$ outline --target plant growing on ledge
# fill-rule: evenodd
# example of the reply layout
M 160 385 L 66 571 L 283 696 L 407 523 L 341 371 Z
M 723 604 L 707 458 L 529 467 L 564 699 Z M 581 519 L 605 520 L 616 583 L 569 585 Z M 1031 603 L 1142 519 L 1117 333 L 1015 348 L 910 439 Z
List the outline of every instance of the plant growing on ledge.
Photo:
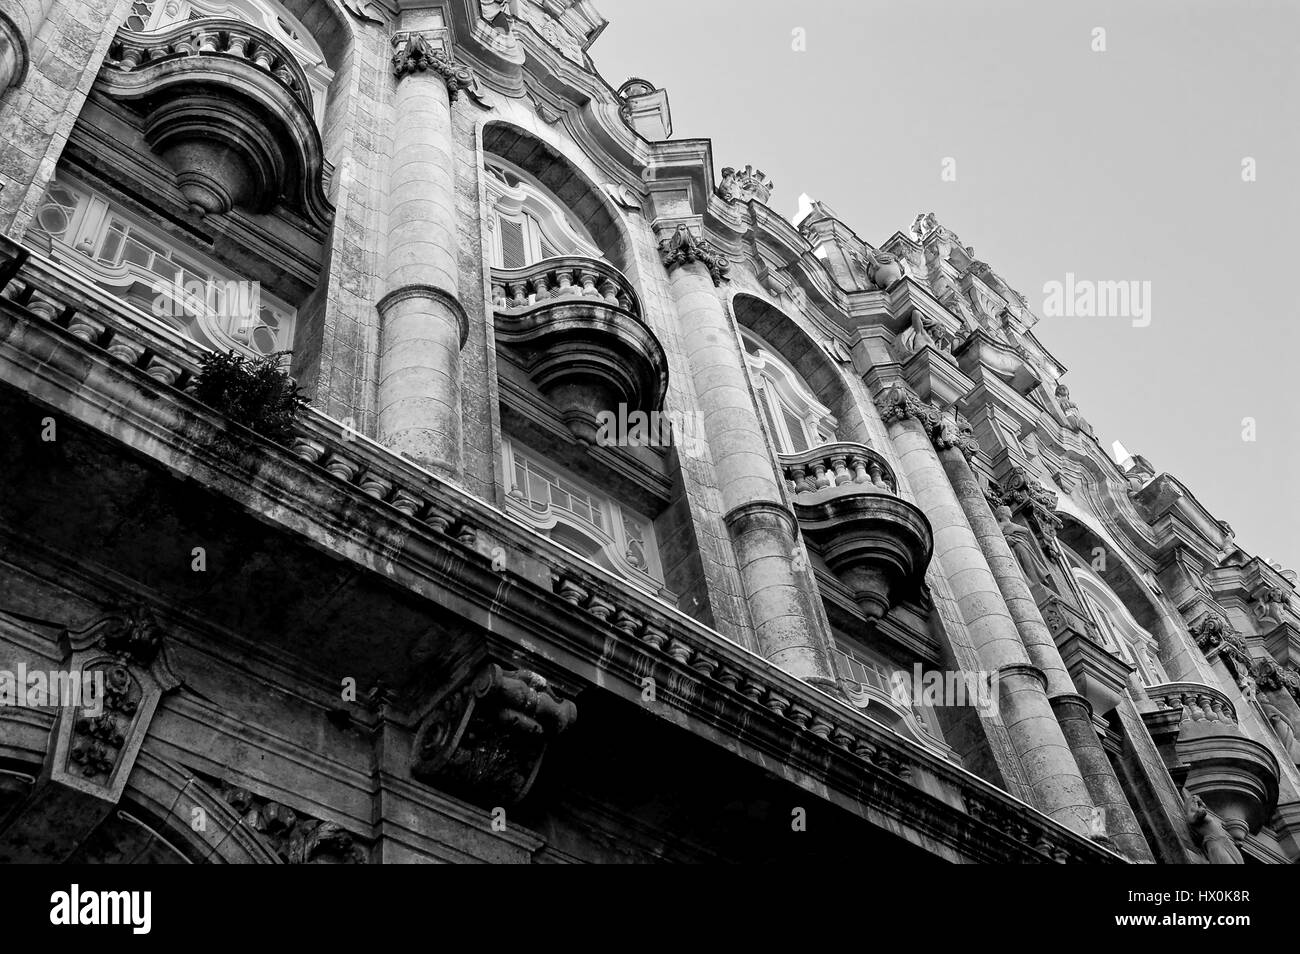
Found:
M 197 399 L 233 421 L 279 443 L 286 443 L 291 436 L 299 414 L 307 403 L 293 379 L 279 367 L 279 357 L 289 352 L 279 352 L 251 359 L 232 350 L 226 353 L 212 352 L 201 356 L 201 369 L 196 379 L 194 393 Z

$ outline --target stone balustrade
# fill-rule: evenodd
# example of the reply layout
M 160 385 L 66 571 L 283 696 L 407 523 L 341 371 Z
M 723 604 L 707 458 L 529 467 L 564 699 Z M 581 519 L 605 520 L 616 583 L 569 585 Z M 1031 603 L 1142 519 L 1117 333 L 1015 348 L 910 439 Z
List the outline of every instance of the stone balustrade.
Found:
M 750 741 L 774 752 L 807 746 L 811 764 L 824 765 L 825 785 L 852 785 L 857 799 L 865 799 L 864 771 L 892 779 L 870 803 L 872 810 L 894 814 L 900 801 L 885 789 L 904 784 L 936 811 L 964 813 L 980 825 L 960 845 L 980 857 L 1006 857 L 1009 846 L 1019 862 L 1118 862 L 1122 860 L 930 751 L 880 727 L 852 706 L 769 664 L 670 605 L 513 520 L 503 512 L 310 407 L 299 422 L 287 453 L 389 510 L 392 518 L 409 521 L 409 534 L 426 534 L 459 551 L 464 562 L 489 572 L 499 550 L 543 570 L 520 576 L 511 589 L 502 590 L 497 576 L 490 597 L 498 608 L 503 593 L 534 602 L 545 593 L 571 608 L 575 648 L 584 625 L 602 631 L 593 651 L 606 659 L 617 645 L 621 672 L 644 673 L 657 666 L 678 666 L 678 676 L 661 690 L 661 701 L 703 716 L 719 704 L 744 709 Z M 0 312 L 58 329 L 171 388 L 184 388 L 197 373 L 204 349 L 150 315 L 102 291 L 76 273 L 0 236 Z M 249 432 L 247 437 L 274 453 L 266 441 Z M 712 693 L 718 701 L 700 706 Z M 528 589 L 528 579 L 544 587 Z
M 794 494 L 812 493 L 834 487 L 843 489 L 854 488 L 858 489 L 871 488 L 896 494 L 895 477 L 886 459 L 874 449 L 861 444 L 846 442 L 836 442 L 793 454 L 780 454 L 779 459 L 787 485 Z
M 305 73 L 295 57 L 271 34 L 242 20 L 223 18 L 207 18 L 184 22 L 156 33 L 137 33 L 124 28 L 119 30 L 110 46 L 105 67 L 128 72 L 166 60 L 194 56 L 206 56 L 242 60 L 277 78 L 311 114 L 312 96 Z
M 1184 719 L 1196 722 L 1216 722 L 1237 725 L 1236 711 L 1229 698 L 1219 690 L 1207 685 L 1196 683 L 1178 682 L 1148 687 L 1147 693 L 1151 700 L 1163 709 L 1182 709 Z
M 641 308 L 636 294 L 630 282 L 618 269 L 605 261 L 577 256 L 565 256 L 548 259 L 531 266 L 513 270 L 493 268 L 491 274 L 493 303 L 498 312 L 511 313 L 522 312 L 551 301 L 595 299 L 622 310 L 641 321 Z

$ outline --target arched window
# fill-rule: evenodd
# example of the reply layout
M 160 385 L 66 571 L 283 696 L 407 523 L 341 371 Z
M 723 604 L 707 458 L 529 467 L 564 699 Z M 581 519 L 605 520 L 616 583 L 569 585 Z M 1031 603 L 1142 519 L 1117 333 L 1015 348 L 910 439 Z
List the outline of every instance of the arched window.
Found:
M 652 523 L 650 519 L 546 460 L 542 455 L 509 439 L 502 439 L 503 462 L 509 483 L 507 507 L 523 520 L 557 541 L 630 580 L 656 591 L 663 586 L 663 574 Z
M 291 350 L 296 310 L 262 291 L 259 283 L 242 280 L 195 252 L 178 246 L 172 239 L 79 182 L 62 175 L 51 183 L 26 238 L 56 260 L 90 276 L 96 283 L 211 349 L 261 355 Z
M 742 328 L 742 337 L 762 412 L 780 452 L 788 454 L 797 453 L 835 440 L 835 420 L 828 409 L 817 400 L 812 391 L 797 372 L 778 356 L 774 349 L 752 331 Z
M 1111 651 L 1135 667 L 1140 678 L 1145 685 L 1157 685 L 1168 682 L 1168 677 L 1158 657 L 1158 645 L 1156 639 L 1138 624 L 1131 614 L 1106 583 L 1072 553 L 1067 551 L 1074 575 L 1086 604 L 1098 626 L 1103 644 Z
M 334 74 L 329 68 L 319 45 L 297 18 L 275 0 L 135 0 L 125 23 L 127 29 L 143 33 L 158 32 L 181 22 L 211 18 L 223 18 L 240 20 L 262 29 L 278 40 L 292 53 L 304 70 L 310 87 L 317 125 L 322 123 L 329 86 Z
M 573 255 L 599 259 L 604 257 L 585 227 L 536 179 L 512 164 L 490 156 L 486 162 L 487 180 L 491 210 L 488 225 L 491 236 L 492 265 L 497 268 L 518 269 L 552 258 Z

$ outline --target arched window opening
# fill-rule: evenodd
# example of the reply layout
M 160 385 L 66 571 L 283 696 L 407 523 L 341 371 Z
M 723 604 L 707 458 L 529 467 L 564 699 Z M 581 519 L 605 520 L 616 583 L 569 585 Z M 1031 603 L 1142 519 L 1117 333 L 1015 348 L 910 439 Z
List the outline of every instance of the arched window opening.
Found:
M 502 159 L 490 156 L 485 163 L 491 211 L 488 224 L 491 235 L 492 266 L 506 269 L 523 268 L 551 258 L 573 255 L 599 259 L 604 257 L 588 230 L 540 182 L 523 170 Z
M 50 257 L 88 275 L 97 284 L 205 346 L 220 351 L 232 350 L 255 356 L 291 350 L 297 311 L 261 289 L 260 283 L 241 279 L 195 251 L 186 248 L 78 181 L 62 176 L 51 182 L 26 239 L 42 248 Z
M 1158 685 L 1170 681 L 1159 659 L 1157 640 L 1139 624 L 1110 588 L 1073 554 L 1069 553 L 1073 576 L 1078 583 L 1081 594 L 1097 625 L 1101 639 L 1106 648 L 1134 666 L 1144 685 Z
M 748 329 L 742 329 L 741 334 L 762 412 L 780 453 L 797 453 L 834 441 L 836 422 L 829 409 L 820 403 L 802 377 L 760 337 Z
M 504 471 L 508 481 L 507 505 L 512 513 L 558 542 L 586 556 L 607 569 L 656 592 L 662 588 L 664 580 L 652 520 L 569 473 L 531 449 L 507 438 L 502 441 Z
M 158 32 L 185 21 L 220 18 L 240 20 L 264 30 L 283 44 L 304 69 L 310 86 L 316 123 L 322 125 L 329 87 L 333 74 L 319 45 L 302 23 L 282 5 L 272 0 L 135 0 L 125 22 L 126 28 L 135 32 L 147 33 Z

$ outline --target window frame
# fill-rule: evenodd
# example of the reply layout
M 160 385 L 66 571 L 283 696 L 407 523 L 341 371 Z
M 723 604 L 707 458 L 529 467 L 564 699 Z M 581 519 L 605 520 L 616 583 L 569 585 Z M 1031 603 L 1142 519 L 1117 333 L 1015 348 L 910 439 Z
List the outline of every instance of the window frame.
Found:
M 490 250 L 492 267 L 513 270 L 531 267 L 549 259 L 571 255 L 604 260 L 603 254 L 593 239 L 560 201 L 522 169 L 494 155 L 485 158 L 484 169 L 488 192 L 489 210 L 487 226 L 491 235 Z M 503 221 L 519 223 L 526 262 L 517 266 L 506 266 Z M 547 254 L 546 244 L 556 254 Z
M 506 503 L 508 511 L 548 537 L 560 525 L 582 536 L 590 546 L 587 558 L 633 583 L 657 593 L 665 584 L 653 518 L 608 495 L 534 449 L 504 435 L 501 442 L 502 460 L 506 482 Z M 534 470 L 546 471 L 573 489 L 560 488 L 562 492 L 575 496 L 574 491 L 581 493 L 592 510 L 599 508 L 600 524 L 582 518 L 578 512 L 554 504 L 549 491 L 546 507 L 535 506 L 531 488 L 519 488 L 517 476 L 518 466 L 532 477 Z M 638 545 L 644 567 L 639 567 L 630 555 Z M 562 534 L 557 540 L 573 550 Z
M 765 421 L 773 433 L 773 439 L 779 453 L 786 455 L 797 454 L 835 441 L 837 421 L 828 408 L 819 401 L 797 371 L 781 358 L 765 340 L 749 329 L 741 328 L 741 335 L 744 354 Z M 804 447 L 796 447 L 787 413 L 801 429 L 798 435 Z
M 292 349 L 298 310 L 261 289 L 260 283 L 246 282 L 201 252 L 182 245 L 76 178 L 61 174 L 51 180 L 26 237 L 48 242 L 50 258 L 85 274 L 102 287 L 203 346 L 218 350 L 233 350 L 255 358 Z M 65 211 L 68 221 L 60 236 L 48 231 L 41 219 L 52 201 Z M 239 299 L 259 306 L 255 322 L 226 308 L 227 296 L 250 290 Z M 124 251 L 129 240 L 153 252 L 149 264 L 127 259 Z M 105 247 L 114 232 L 125 237 L 108 262 L 103 260 Z M 51 195 L 55 189 L 62 189 L 76 198 L 70 212 L 63 201 Z M 272 345 L 268 350 L 254 345 L 263 328 L 270 331 Z M 159 271 L 157 267 L 159 253 L 176 268 Z M 203 286 L 204 297 L 197 300 L 192 293 L 193 281 Z M 269 312 L 275 323 L 266 322 L 264 312 Z M 152 297 L 151 304 L 143 304 L 141 299 Z
M 1133 666 L 1144 686 L 1162 685 L 1170 680 L 1159 657 L 1158 640 L 1135 620 L 1125 605 L 1103 580 L 1081 562 L 1077 555 L 1067 551 L 1071 565 L 1071 571 L 1088 610 L 1096 623 L 1105 648 Z

